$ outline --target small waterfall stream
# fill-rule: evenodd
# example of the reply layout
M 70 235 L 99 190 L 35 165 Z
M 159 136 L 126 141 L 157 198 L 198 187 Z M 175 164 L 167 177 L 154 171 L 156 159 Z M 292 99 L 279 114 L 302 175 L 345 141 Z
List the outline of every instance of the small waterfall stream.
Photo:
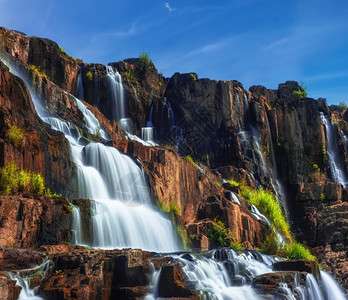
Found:
M 50 259 L 46 258 L 41 265 L 35 266 L 34 268 L 26 269 L 15 271 L 9 271 L 8 274 L 11 280 L 15 280 L 17 285 L 21 286 L 22 289 L 19 295 L 18 300 L 42 300 L 41 297 L 35 295 L 39 287 L 38 284 L 45 278 L 48 271 L 50 267 L 51 261 Z
M 325 127 L 326 136 L 327 144 L 327 153 L 328 163 L 332 178 L 332 180 L 343 185 L 344 187 L 348 187 L 347 176 L 342 163 L 339 158 L 338 149 L 337 130 L 335 126 L 327 116 L 320 112 L 320 116 L 321 120 Z

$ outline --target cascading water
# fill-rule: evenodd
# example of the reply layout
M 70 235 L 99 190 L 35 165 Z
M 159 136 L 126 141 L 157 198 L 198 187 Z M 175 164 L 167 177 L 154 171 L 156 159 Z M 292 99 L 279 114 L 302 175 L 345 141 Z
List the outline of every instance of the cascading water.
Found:
M 152 121 L 153 108 L 153 104 L 152 103 L 150 110 L 149 119 L 147 122 L 146 127 L 142 127 L 141 130 L 141 137 L 144 141 L 153 145 L 156 145 L 154 141 L 154 129 Z
M 325 127 L 326 134 L 327 148 L 327 154 L 329 167 L 333 181 L 337 182 L 341 184 L 345 187 L 348 187 L 347 176 L 341 161 L 339 157 L 338 150 L 337 130 L 335 124 L 333 124 L 327 116 L 320 112 L 320 116 L 321 120 Z
M 18 300 L 42 300 L 42 298 L 35 295 L 39 286 L 37 284 L 43 280 L 46 276 L 47 272 L 50 268 L 51 260 L 46 257 L 42 264 L 30 269 L 25 269 L 16 271 L 12 271 L 8 272 L 8 274 L 11 280 L 15 280 L 17 285 L 21 286 L 22 289 L 19 295 Z
M 125 100 L 125 96 L 122 81 L 121 75 L 111 66 L 106 66 L 106 73 L 110 92 L 110 96 L 112 100 L 113 104 L 113 109 L 112 113 L 114 118 L 120 125 L 122 129 L 130 133 L 134 132 L 133 131 L 133 126 L 131 120 L 127 115 L 127 104 Z
M 294 277 L 294 282 L 289 286 L 285 283 L 280 283 L 276 294 L 268 294 L 267 290 L 263 292 L 254 287 L 253 283 L 255 278 L 260 275 L 273 272 L 272 265 L 276 260 L 274 257 L 261 254 L 256 251 L 250 251 L 246 250 L 239 252 L 229 249 L 219 249 L 197 254 L 193 254 L 171 255 L 171 262 L 178 262 L 181 266 L 183 271 L 186 284 L 191 288 L 199 292 L 201 299 L 236 300 L 281 299 L 322 300 L 344 300 L 343 294 L 334 280 L 327 273 L 320 271 L 321 279 L 317 281 L 312 274 L 308 274 L 305 281 L 300 284 L 299 275 Z M 150 293 L 144 298 L 147 300 L 157 299 L 160 295 L 158 295 L 161 271 L 153 270 Z
M 83 82 L 82 79 L 82 67 L 79 67 L 79 70 L 77 82 L 77 92 L 76 94 L 78 98 L 84 100 Z
M 51 125 L 53 129 L 63 132 L 70 143 L 72 159 L 76 165 L 77 178 L 75 184 L 75 197 L 90 199 L 92 208 L 93 240 L 89 241 L 89 245 L 104 248 L 122 248 L 126 247 L 137 248 L 152 251 L 169 252 L 176 251 L 181 248 L 177 243 L 173 227 L 170 221 L 152 207 L 148 184 L 143 170 L 128 156 L 120 153 L 117 149 L 98 143 L 91 143 L 87 145 L 79 142 L 79 136 L 73 133 L 77 131 L 75 125 L 51 115 L 48 111 L 43 112 L 39 109 L 37 113 L 41 119 Z M 83 115 L 86 127 L 91 134 L 99 133 L 102 138 L 108 137 L 99 122 L 91 112 L 82 102 L 70 95 Z M 78 219 L 79 211 L 73 209 L 75 241 L 81 240 L 81 223 Z M 22 78 L 27 84 L 36 109 L 43 107 L 32 91 L 29 82 Z M 20 77 L 18 73 L 11 66 L 11 72 Z

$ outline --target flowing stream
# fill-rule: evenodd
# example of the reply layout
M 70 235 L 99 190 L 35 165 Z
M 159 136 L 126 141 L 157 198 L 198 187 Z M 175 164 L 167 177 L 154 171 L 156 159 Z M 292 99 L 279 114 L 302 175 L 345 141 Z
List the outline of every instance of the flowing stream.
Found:
M 49 113 L 32 92 L 31 85 L 24 79 L 10 66 L 11 72 L 20 77 L 26 82 L 39 117 L 54 129 L 62 132 L 70 143 L 72 159 L 76 165 L 77 174 L 76 183 L 76 197 L 91 199 L 93 231 L 93 238 L 89 241 L 82 241 L 81 213 L 78 207 L 72 206 L 74 240 L 76 244 L 88 244 L 95 247 L 108 248 L 137 248 L 159 252 L 174 252 L 180 250 L 171 222 L 152 207 L 149 187 L 144 171 L 133 159 L 121 153 L 117 149 L 98 143 L 90 143 L 86 145 L 80 141 L 81 135 L 76 126 Z M 272 272 L 272 265 L 275 259 L 269 256 L 263 255 L 255 251 L 243 251 L 239 252 L 229 249 L 218 249 L 199 254 L 171 254 L 172 261 L 180 263 L 185 277 L 192 287 L 200 293 L 203 299 L 267 299 L 252 286 L 252 282 L 255 277 L 262 274 Z M 310 300 L 314 299 L 341 300 L 344 296 L 331 276 L 321 271 L 321 283 L 317 281 L 311 274 L 307 275 L 306 284 L 302 286 L 295 282 L 293 291 L 283 282 L 278 289 L 289 299 L 295 299 Z M 34 273 L 44 277 L 49 265 L 49 260 L 45 260 L 43 264 L 32 269 L 9 272 L 9 276 L 23 287 L 19 299 L 42 299 L 34 295 L 37 287 L 30 286 L 30 275 Z M 95 117 L 80 100 L 72 98 L 84 117 L 85 125 L 89 132 L 94 134 L 99 133 L 105 140 L 108 136 Z M 161 272 L 154 269 L 149 292 L 145 299 L 156 299 L 158 295 L 158 286 Z M 110 77 L 117 82 L 117 75 L 109 68 Z M 254 214 L 261 218 L 262 214 L 254 209 Z M 174 125 L 174 116 L 170 116 Z
M 330 119 L 321 112 L 320 111 L 320 116 L 321 120 L 325 127 L 327 146 L 327 153 L 328 163 L 331 174 L 333 181 L 341 184 L 346 188 L 348 185 L 347 179 L 347 175 L 344 169 L 344 167 L 339 157 L 338 145 L 337 134 L 337 130 L 336 125 L 332 123 Z

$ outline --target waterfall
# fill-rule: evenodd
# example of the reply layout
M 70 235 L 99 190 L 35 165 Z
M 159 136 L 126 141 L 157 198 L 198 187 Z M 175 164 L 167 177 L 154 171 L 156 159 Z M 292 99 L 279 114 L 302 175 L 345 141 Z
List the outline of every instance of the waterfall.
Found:
M 106 72 L 110 94 L 111 99 L 113 104 L 112 107 L 113 108 L 112 113 L 113 117 L 116 121 L 120 123 L 121 128 L 126 131 L 132 133 L 133 131 L 133 127 L 131 119 L 127 115 L 127 104 L 125 100 L 125 95 L 122 83 L 122 79 L 120 73 L 116 72 L 113 67 L 109 65 L 110 66 L 106 66 Z
M 177 243 L 173 227 L 170 221 L 163 215 L 152 207 L 149 189 L 144 170 L 140 167 L 128 156 L 119 152 L 116 148 L 108 147 L 100 143 L 80 143 L 78 135 L 73 135 L 76 126 L 58 118 L 45 109 L 35 96 L 28 81 L 23 79 L 28 87 L 38 114 L 41 119 L 51 125 L 55 129 L 64 133 L 70 144 L 72 159 L 76 166 L 77 177 L 75 181 L 75 197 L 91 199 L 91 211 L 94 237 L 90 237 L 89 245 L 102 248 L 140 248 L 144 250 L 166 252 L 178 251 L 180 247 Z M 86 128 L 92 134 L 99 132 L 100 136 L 105 139 L 107 135 L 94 115 L 81 101 L 70 95 L 83 115 Z M 77 232 L 81 227 L 81 217 L 78 210 L 73 209 L 74 240 L 78 241 L 81 237 L 81 233 Z M 15 69 L 11 67 L 11 72 L 22 78 Z
M 327 300 L 344 300 L 346 299 L 338 284 L 336 282 L 332 277 L 331 275 L 324 271 L 320 271 L 320 274 L 322 279 L 322 283 L 324 291 L 324 294 Z
M 79 70 L 77 82 L 77 94 L 76 92 L 77 98 L 84 100 L 83 82 L 82 79 L 82 68 L 83 67 L 79 66 Z
M 327 144 L 327 153 L 328 163 L 332 178 L 332 180 L 343 185 L 345 188 L 348 184 L 344 167 L 339 157 L 338 143 L 336 126 L 330 121 L 331 120 L 320 111 L 320 116 L 321 120 L 325 127 Z
M 155 140 L 154 133 L 155 129 L 153 126 L 152 118 L 153 112 L 153 104 L 151 104 L 149 116 L 149 118 L 146 124 L 146 127 L 142 127 L 141 130 L 141 139 L 151 145 L 155 146 L 157 145 L 154 140 Z
M 312 274 L 307 274 L 305 281 L 300 284 L 300 274 L 295 275 L 293 284 L 288 286 L 285 282 L 279 284 L 277 290 L 278 294 L 272 295 L 266 289 L 263 295 L 260 290 L 254 287 L 253 283 L 255 278 L 260 275 L 273 272 L 272 264 L 278 260 L 271 256 L 264 255 L 256 251 L 235 251 L 231 249 L 217 249 L 199 254 L 189 253 L 178 255 L 171 255 L 171 263 L 177 262 L 181 265 L 186 284 L 192 289 L 198 291 L 202 299 L 245 300 L 274 299 L 329 300 L 341 300 L 345 299 L 336 282 L 326 272 L 320 271 L 321 279 L 315 279 Z M 161 272 L 153 268 L 152 273 L 152 278 L 150 284 L 149 294 L 144 298 L 147 300 L 153 300 L 158 298 L 159 284 Z
M 11 280 L 16 281 L 16 285 L 23 287 L 19 295 L 18 300 L 40 300 L 44 299 L 35 295 L 38 289 L 39 285 L 38 285 L 46 276 L 48 269 L 49 271 L 51 260 L 46 258 L 41 265 L 39 265 L 33 268 L 7 272 Z

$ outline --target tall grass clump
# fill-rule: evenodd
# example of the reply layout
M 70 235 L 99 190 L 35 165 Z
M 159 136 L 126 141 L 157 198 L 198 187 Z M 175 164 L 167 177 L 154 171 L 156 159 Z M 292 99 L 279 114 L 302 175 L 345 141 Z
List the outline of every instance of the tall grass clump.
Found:
M 5 195 L 9 195 L 13 194 L 17 192 L 25 192 L 38 194 L 40 195 L 44 193 L 45 187 L 45 183 L 43 177 L 38 173 L 30 171 L 29 172 L 18 168 L 15 162 L 11 161 L 4 167 L 0 169 L 0 194 Z
M 241 184 L 239 187 L 242 196 L 246 199 L 252 204 L 253 204 L 267 215 L 275 228 L 284 235 L 287 239 L 292 240 L 289 223 L 287 222 L 282 210 L 276 198 L 273 193 L 261 187 L 255 190 L 252 189 L 246 186 Z

